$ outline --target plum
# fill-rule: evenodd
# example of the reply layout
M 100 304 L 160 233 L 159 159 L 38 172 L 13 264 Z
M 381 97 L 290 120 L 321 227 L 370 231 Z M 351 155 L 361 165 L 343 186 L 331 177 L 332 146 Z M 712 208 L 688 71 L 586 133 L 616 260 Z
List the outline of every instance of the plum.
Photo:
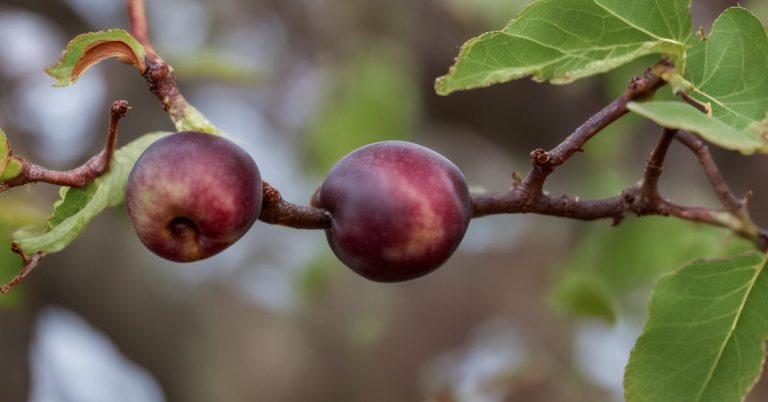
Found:
M 368 145 L 350 153 L 333 166 L 316 195 L 316 204 L 330 213 L 332 217 L 331 228 L 325 232 L 331 249 L 344 264 L 367 279 L 382 282 L 398 282 L 420 277 L 438 268 L 452 255 L 464 236 L 472 213 L 470 195 L 463 174 L 453 163 L 441 155 L 420 145 L 401 141 L 386 141 Z
M 179 132 L 160 139 L 147 148 L 137 161 L 130 174 L 126 188 L 125 205 L 130 222 L 142 243 L 158 256 L 177 262 L 187 262 L 203 259 L 219 253 L 244 235 L 260 215 L 262 201 L 262 182 L 257 165 L 245 151 L 231 141 L 219 136 L 197 132 Z

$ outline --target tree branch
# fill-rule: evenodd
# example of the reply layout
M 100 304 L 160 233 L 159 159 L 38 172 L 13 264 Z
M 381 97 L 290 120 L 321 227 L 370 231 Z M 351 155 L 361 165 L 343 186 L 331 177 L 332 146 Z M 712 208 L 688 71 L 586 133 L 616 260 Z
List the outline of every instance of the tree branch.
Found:
M 674 93 L 679 97 L 685 102 L 702 112 L 708 115 L 711 114 L 711 109 L 710 105 L 701 102 L 693 98 L 684 91 L 681 90 Z
M 678 131 L 679 130 L 664 128 L 662 135 L 656 147 L 649 157 L 647 161 L 644 175 L 640 190 L 641 195 L 654 200 L 661 198 L 658 187 L 658 182 L 663 170 L 663 166 L 668 150 Z
M 118 100 L 113 103 L 110 109 L 110 120 L 106 144 L 101 152 L 91 158 L 84 164 L 77 168 L 67 171 L 56 171 L 45 168 L 30 162 L 24 158 L 17 156 L 10 156 L 22 163 L 22 169 L 19 175 L 0 184 L 0 192 L 15 187 L 36 182 L 44 182 L 64 186 L 81 187 L 89 183 L 107 171 L 115 151 L 118 134 L 118 122 L 127 112 L 130 108 L 126 100 Z
M 574 154 L 582 149 L 583 145 L 603 129 L 627 113 L 627 103 L 652 96 L 665 82 L 658 74 L 659 70 L 671 68 L 668 63 L 662 62 L 652 68 L 648 69 L 643 76 L 632 78 L 625 93 L 586 121 L 562 142 L 550 151 L 546 151 L 540 148 L 533 151 L 530 155 L 532 162 L 532 168 L 528 175 L 523 179 L 520 185 L 521 191 L 530 199 L 535 200 L 543 194 L 543 186 L 546 179 L 557 167 L 561 165 Z
M 655 149 L 648 158 L 643 179 L 640 183 L 623 190 L 619 195 L 603 199 L 587 200 L 567 196 L 555 197 L 543 193 L 532 200 L 530 194 L 523 192 L 519 185 L 508 192 L 481 194 L 472 194 L 473 217 L 505 213 L 531 213 L 589 221 L 603 219 L 612 219 L 614 224 L 620 223 L 627 214 L 642 216 L 652 215 L 669 216 L 725 228 L 752 242 L 761 250 L 768 251 L 768 231 L 755 225 L 748 212 L 746 199 L 740 200 L 734 196 L 724 181 L 706 146 L 703 142 L 691 134 L 665 128 L 661 138 Z M 662 197 L 658 190 L 658 182 L 669 146 L 675 138 L 694 152 L 703 166 L 718 197 L 725 208 L 709 208 L 679 205 Z
M 148 35 L 148 26 L 146 18 L 145 5 L 144 0 L 127 0 L 127 13 L 129 18 L 132 34 L 144 48 L 147 54 L 156 56 L 156 55 Z
M 168 63 L 157 54 L 152 46 L 148 31 L 144 0 L 125 0 L 131 28 L 131 32 L 144 47 L 146 51 L 146 69 L 142 74 L 147 84 L 148 88 L 160 101 L 164 110 L 168 112 L 174 123 L 180 122 L 185 118 L 188 107 L 188 103 L 179 90 L 173 69 Z
M 676 137 L 677 141 L 684 145 L 694 153 L 697 157 L 704 170 L 707 177 L 720 201 L 726 209 L 733 213 L 741 213 L 747 206 L 748 197 L 741 199 L 735 196 L 726 183 L 713 159 L 708 147 L 697 137 L 687 132 L 680 132 Z
M 22 269 L 17 273 L 13 279 L 4 285 L 0 286 L 0 294 L 7 294 L 14 287 L 22 283 L 23 281 L 34 268 L 38 266 L 41 260 L 45 257 L 46 253 L 40 252 L 35 253 L 31 256 L 26 255 L 17 241 L 11 244 L 11 251 L 16 254 L 19 255 L 22 260 Z

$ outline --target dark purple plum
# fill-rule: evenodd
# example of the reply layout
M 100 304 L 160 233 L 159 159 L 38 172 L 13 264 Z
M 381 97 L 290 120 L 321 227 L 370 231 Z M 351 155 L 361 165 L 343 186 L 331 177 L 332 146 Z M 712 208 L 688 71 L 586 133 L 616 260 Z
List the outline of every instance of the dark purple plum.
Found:
M 259 171 L 253 159 L 242 149 L 232 142 L 220 136 L 195 132 L 179 132 L 160 139 L 146 149 L 136 163 L 128 179 L 125 201 L 126 209 L 131 223 L 142 243 L 158 256 L 177 262 L 186 262 L 204 259 L 222 251 L 244 235 L 259 216 L 262 203 L 262 184 Z
M 326 232 L 331 249 L 344 264 L 365 278 L 381 282 L 398 282 L 420 277 L 438 268 L 452 255 L 464 236 L 471 216 L 471 204 L 467 184 L 461 171 L 450 161 L 441 155 L 423 146 L 401 141 L 386 141 L 372 144 L 353 151 L 334 165 L 319 190 L 316 200 L 318 206 L 329 211 L 332 216 L 332 227 Z

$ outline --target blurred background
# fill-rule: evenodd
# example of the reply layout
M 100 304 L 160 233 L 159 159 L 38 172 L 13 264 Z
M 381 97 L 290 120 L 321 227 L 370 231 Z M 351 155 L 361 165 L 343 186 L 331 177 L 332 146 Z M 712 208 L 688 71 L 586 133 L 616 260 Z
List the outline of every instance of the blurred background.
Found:
M 257 223 L 241 241 L 215 258 L 192 264 L 170 264 L 145 250 L 131 230 L 122 207 L 103 212 L 69 248 L 48 257 L 20 288 L 0 299 L 0 399 L 4 401 L 146 402 L 271 401 L 387 402 L 622 401 L 622 370 L 646 317 L 646 303 L 656 277 L 694 258 L 728 255 L 750 246 L 720 230 L 661 218 L 629 219 L 614 229 L 606 222 L 583 223 L 538 216 L 496 216 L 473 220 L 461 248 L 441 270 L 409 283 L 377 284 L 358 277 L 333 258 L 321 231 L 303 231 Z M 594 112 L 622 92 L 628 79 L 656 61 L 648 58 L 607 74 L 560 87 L 523 80 L 439 98 L 432 90 L 434 79 L 446 72 L 463 41 L 485 31 L 503 27 L 529 0 L 148 0 L 150 32 L 157 50 L 174 66 L 186 98 L 253 155 L 264 177 L 292 201 L 305 204 L 334 161 L 359 146 L 384 139 L 406 139 L 431 147 L 456 162 L 475 191 L 508 189 L 513 171 L 527 172 L 529 151 L 537 147 L 551 148 Z M 41 69 L 56 62 L 67 41 L 82 32 L 128 26 L 122 0 L 0 0 L 0 121 L 17 153 L 48 167 L 66 169 L 77 166 L 103 146 L 111 101 L 126 98 L 134 108 L 121 123 L 121 145 L 150 131 L 173 129 L 168 119 L 133 68 L 112 61 L 96 66 L 71 88 L 55 88 Z M 612 195 L 639 179 L 645 159 L 661 130 L 632 115 L 603 132 L 546 183 L 550 192 L 592 197 Z M 0 244 L 9 244 L 13 230 L 30 225 L 43 225 L 58 194 L 55 186 L 39 185 L 11 190 L 0 197 Z M 674 144 L 663 179 L 662 192 L 679 202 L 713 206 L 716 202 L 695 159 Z M 735 191 L 754 190 L 754 211 L 757 221 L 768 226 L 766 158 L 714 152 Z M 709 25 L 723 8 L 736 5 L 736 0 L 693 0 L 694 27 Z M 0 283 L 10 279 L 19 267 L 18 259 L 1 246 Z M 768 3 L 753 0 L 740 3 L 768 19 Z M 750 401 L 768 399 L 768 381 L 760 382 Z

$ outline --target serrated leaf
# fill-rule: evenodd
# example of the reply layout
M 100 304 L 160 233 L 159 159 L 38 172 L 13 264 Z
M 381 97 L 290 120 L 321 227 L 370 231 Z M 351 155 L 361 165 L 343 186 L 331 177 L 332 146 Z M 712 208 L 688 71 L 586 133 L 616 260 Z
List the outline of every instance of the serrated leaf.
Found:
M 137 139 L 116 151 L 109 171 L 88 185 L 81 188 L 62 188 L 60 192 L 61 198 L 54 206 L 54 213 L 49 219 L 49 227 L 43 234 L 27 233 L 20 231 L 15 234 L 16 239 L 27 253 L 33 253 L 38 251 L 57 252 L 64 248 L 82 232 L 90 221 L 94 217 L 105 208 L 119 204 L 123 201 L 128 176 L 133 166 L 138 158 L 148 146 L 169 133 L 150 133 Z
M 685 103 L 673 101 L 652 101 L 643 103 L 633 102 L 627 105 L 630 110 L 643 116 L 665 127 L 680 129 L 696 133 L 711 142 L 723 148 L 739 151 L 746 154 L 750 154 L 762 148 L 764 144 L 748 131 L 738 129 L 713 116 L 707 115 Z
M 529 6 L 502 30 L 486 33 L 465 43 L 448 74 L 438 79 L 435 86 L 438 94 L 445 95 L 455 91 L 487 86 L 533 75 L 534 80 L 563 84 L 588 76 L 605 72 L 648 54 L 660 54 L 670 57 L 682 70 L 686 48 L 685 42 L 691 31 L 689 0 L 539 0 Z
M 126 31 L 121 29 L 111 29 L 83 34 L 77 36 L 68 43 L 58 63 L 46 69 L 47 73 L 56 80 L 55 86 L 67 86 L 73 83 L 90 67 L 106 59 L 115 58 L 123 63 L 133 65 L 142 73 L 145 69 L 145 51 L 142 45 Z
M 727 259 L 697 261 L 660 280 L 655 288 L 650 304 L 650 317 L 632 352 L 625 374 L 625 397 L 628 402 L 704 402 L 733 402 L 742 401 L 759 376 L 765 357 L 765 341 L 768 336 L 768 282 L 765 256 L 749 254 Z
M 680 106 L 675 106 L 674 112 L 667 107 L 649 106 L 657 111 L 646 116 L 661 124 L 684 129 L 695 133 L 720 146 L 748 154 L 757 151 L 768 153 L 768 126 L 765 119 L 768 110 L 768 35 L 761 21 L 748 10 L 741 8 L 732 8 L 723 12 L 714 23 L 710 35 L 705 41 L 697 37 L 691 38 L 687 61 L 687 68 L 683 77 L 670 77 L 673 83 L 687 92 L 693 98 L 711 108 L 711 117 L 702 117 L 685 110 Z

